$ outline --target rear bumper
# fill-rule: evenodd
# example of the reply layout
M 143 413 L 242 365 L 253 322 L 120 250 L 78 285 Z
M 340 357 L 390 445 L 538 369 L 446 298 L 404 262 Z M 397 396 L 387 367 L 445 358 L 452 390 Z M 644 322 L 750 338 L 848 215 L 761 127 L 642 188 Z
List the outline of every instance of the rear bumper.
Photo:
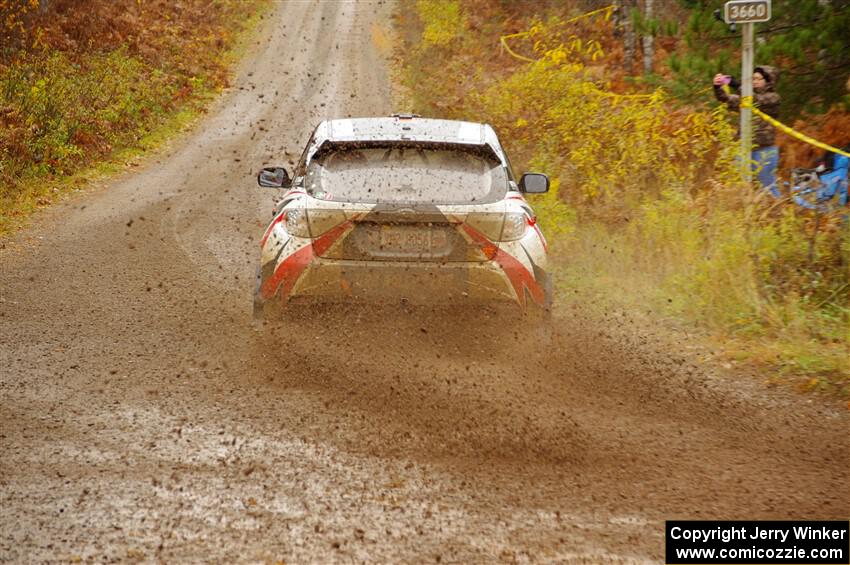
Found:
M 437 264 L 406 262 L 386 262 L 338 260 L 315 258 L 305 269 L 285 299 L 293 301 L 341 301 L 396 302 L 401 300 L 414 304 L 445 304 L 487 302 L 506 302 L 520 303 L 513 286 L 503 270 L 492 262 L 461 262 Z

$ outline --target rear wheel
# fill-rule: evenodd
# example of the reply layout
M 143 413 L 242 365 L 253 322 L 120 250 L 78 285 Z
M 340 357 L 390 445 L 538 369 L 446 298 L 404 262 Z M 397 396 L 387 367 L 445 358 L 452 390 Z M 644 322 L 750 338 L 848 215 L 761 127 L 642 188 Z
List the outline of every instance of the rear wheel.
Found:
M 542 283 L 542 287 L 544 292 L 544 303 L 543 308 L 551 315 L 554 299 L 553 279 L 551 274 L 547 273 L 544 276 Z
M 543 346 L 547 346 L 551 344 L 553 331 L 552 328 L 552 315 L 549 309 L 539 308 L 527 313 L 527 316 L 529 325 L 534 342 Z
M 263 301 L 255 297 L 253 308 L 253 317 L 255 326 L 259 329 L 267 326 L 279 327 L 284 326 L 290 329 L 304 322 L 315 318 L 317 305 L 311 304 L 283 302 L 278 295 L 267 301 Z
M 270 301 L 262 301 L 255 299 L 253 306 L 253 317 L 256 322 L 270 322 L 279 321 L 282 316 L 282 309 L 277 299 L 274 299 Z
M 256 279 L 253 303 L 252 316 L 255 324 L 258 328 L 270 323 L 279 322 L 282 318 L 282 308 L 278 297 L 274 297 L 270 300 L 263 300 L 260 296 L 260 288 L 262 280 L 260 267 L 258 267 L 256 273 Z
M 535 337 L 540 344 L 546 346 L 551 344 L 553 335 L 552 314 L 553 302 L 554 298 L 553 293 L 553 285 L 552 276 L 547 273 L 541 283 L 544 293 L 544 298 L 543 305 L 533 308 L 530 313 L 533 330 Z

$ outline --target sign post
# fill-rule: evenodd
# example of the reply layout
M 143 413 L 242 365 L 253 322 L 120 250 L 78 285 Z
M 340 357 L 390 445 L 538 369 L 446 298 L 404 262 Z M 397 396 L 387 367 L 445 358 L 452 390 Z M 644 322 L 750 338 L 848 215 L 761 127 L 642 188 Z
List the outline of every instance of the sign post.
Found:
M 753 42 L 754 38 L 754 24 L 749 22 L 742 25 L 742 59 L 741 100 L 753 100 L 752 79 L 754 64 Z M 742 106 L 740 110 L 740 129 L 741 153 L 744 179 L 748 184 L 751 180 L 751 175 L 752 127 L 752 112 L 750 108 Z
M 724 19 L 727 24 L 742 24 L 742 34 L 741 101 L 752 100 L 752 77 L 754 70 L 754 26 L 756 22 L 764 22 L 769 20 L 771 16 L 771 0 L 731 0 L 724 5 Z M 740 129 L 742 176 L 748 184 L 751 180 L 752 120 L 752 113 L 750 108 L 742 104 L 740 111 Z

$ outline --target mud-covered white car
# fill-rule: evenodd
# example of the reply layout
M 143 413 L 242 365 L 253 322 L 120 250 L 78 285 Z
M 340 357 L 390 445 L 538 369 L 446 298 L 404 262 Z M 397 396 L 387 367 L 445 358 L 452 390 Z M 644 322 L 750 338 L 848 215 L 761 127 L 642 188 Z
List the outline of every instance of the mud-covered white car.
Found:
M 517 182 L 507 157 L 493 129 L 487 124 L 422 118 L 411 114 L 388 117 L 328 120 L 318 124 L 291 178 L 283 167 L 263 168 L 258 177 L 259 185 L 287 190 L 276 205 L 273 219 L 263 235 L 254 302 L 254 314 L 261 318 L 271 309 L 300 302 L 394 302 L 451 304 L 500 303 L 515 304 L 519 310 L 549 311 L 552 300 L 552 283 L 547 268 L 547 243 L 523 194 L 547 192 L 550 180 L 541 173 L 525 173 Z

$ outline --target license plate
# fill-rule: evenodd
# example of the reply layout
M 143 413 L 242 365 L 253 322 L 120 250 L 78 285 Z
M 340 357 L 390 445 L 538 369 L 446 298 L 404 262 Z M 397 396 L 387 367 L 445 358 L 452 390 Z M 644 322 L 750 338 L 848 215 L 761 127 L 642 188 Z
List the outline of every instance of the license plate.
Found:
M 381 233 L 381 247 L 384 251 L 407 253 L 429 253 L 431 246 L 431 232 L 429 228 L 388 226 L 382 226 Z
M 451 240 L 449 227 L 426 224 L 401 225 L 395 224 L 374 225 L 365 225 L 357 232 L 356 239 L 359 248 L 367 253 L 380 256 L 391 256 L 396 255 L 400 257 L 423 256 L 444 256 L 451 252 Z

